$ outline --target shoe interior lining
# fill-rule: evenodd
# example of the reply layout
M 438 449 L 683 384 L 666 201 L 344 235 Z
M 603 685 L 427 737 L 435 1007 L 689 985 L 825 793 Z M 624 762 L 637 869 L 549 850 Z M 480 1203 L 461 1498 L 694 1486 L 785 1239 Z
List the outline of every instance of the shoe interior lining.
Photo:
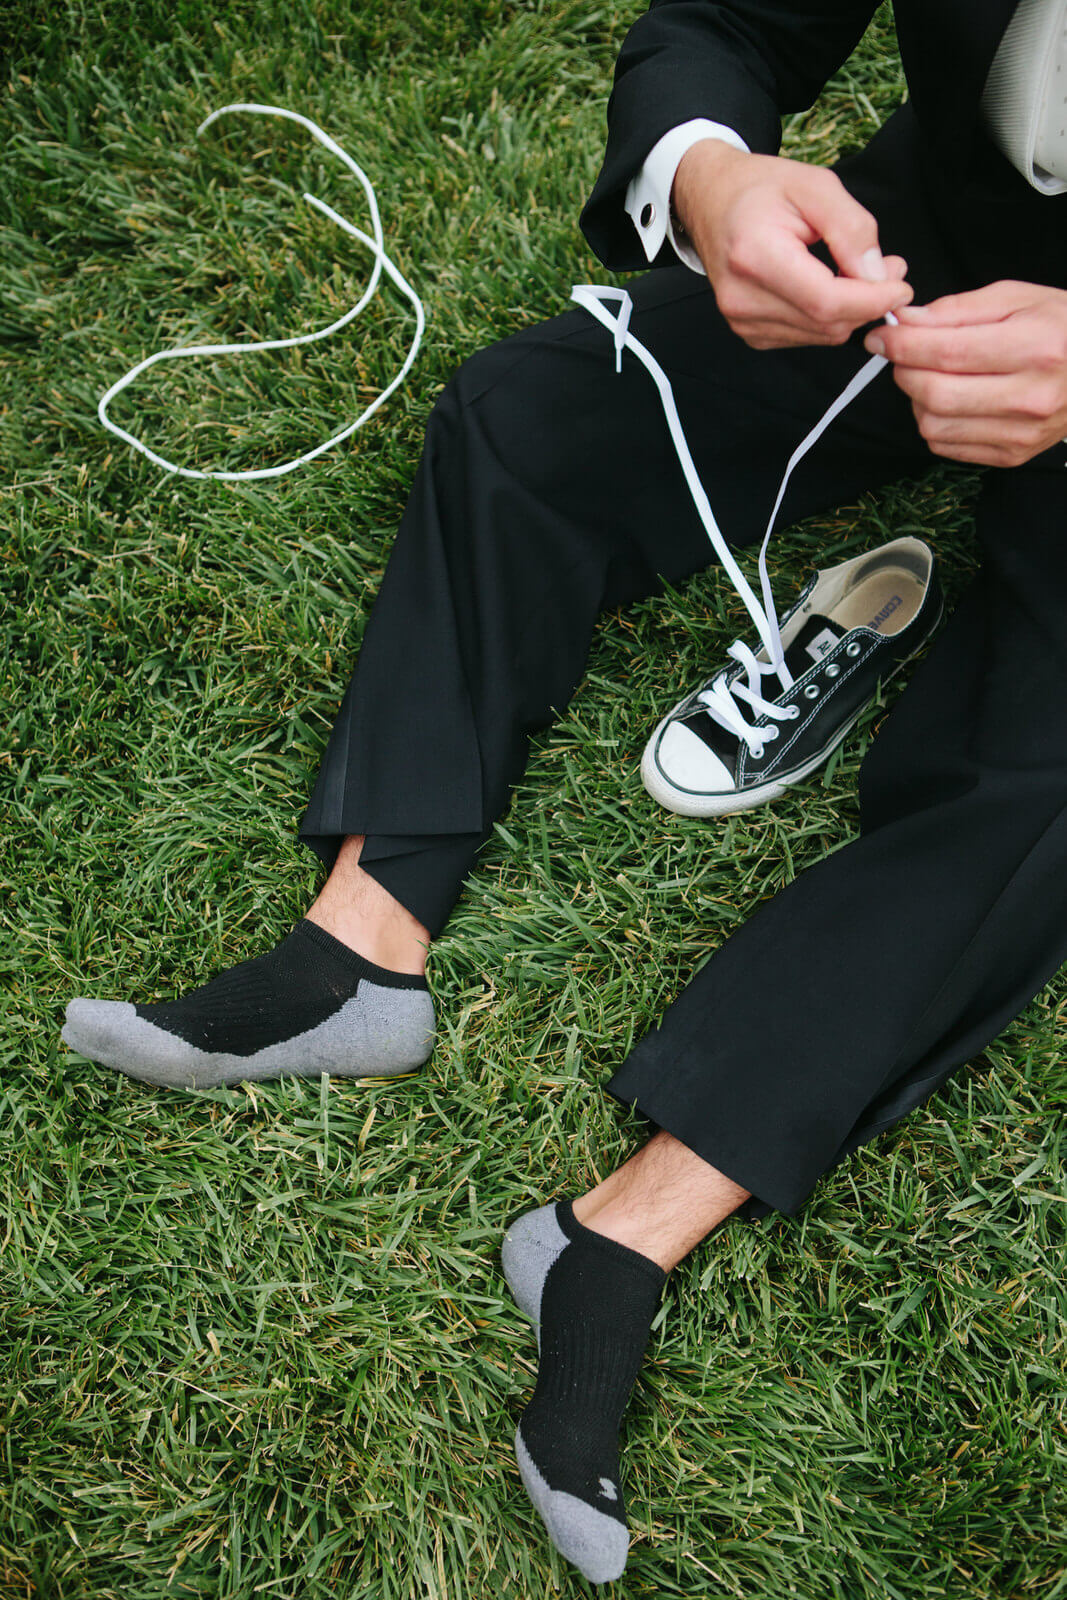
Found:
M 914 619 L 923 601 L 926 587 L 910 568 L 895 563 L 877 568 L 851 588 L 828 612 L 830 618 L 847 632 L 858 627 L 866 627 L 887 636 L 897 633 Z

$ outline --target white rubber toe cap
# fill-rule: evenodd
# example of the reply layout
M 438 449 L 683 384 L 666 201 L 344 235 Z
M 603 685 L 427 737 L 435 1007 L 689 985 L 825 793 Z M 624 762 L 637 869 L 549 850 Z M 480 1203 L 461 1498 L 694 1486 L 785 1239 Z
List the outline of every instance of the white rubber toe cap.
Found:
M 722 761 L 697 734 L 679 722 L 670 722 L 654 742 L 653 757 L 661 777 L 678 789 L 694 794 L 727 794 L 735 790 L 734 777 Z

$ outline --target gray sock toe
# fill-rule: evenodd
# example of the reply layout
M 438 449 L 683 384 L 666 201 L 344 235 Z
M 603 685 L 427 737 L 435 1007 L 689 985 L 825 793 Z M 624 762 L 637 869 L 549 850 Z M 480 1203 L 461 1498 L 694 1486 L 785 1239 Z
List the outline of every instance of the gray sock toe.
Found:
M 133 1003 L 75 999 L 69 1003 L 61 1036 L 64 1042 L 79 1054 L 138 1079 L 161 1086 L 195 1088 L 216 1086 L 222 1080 L 208 1073 L 210 1058 L 174 1035 L 140 1017 Z
M 526 1491 L 544 1523 L 553 1545 L 568 1560 L 592 1583 L 608 1583 L 620 1577 L 626 1565 L 630 1537 L 625 1524 L 587 1504 L 576 1496 L 551 1489 L 532 1459 L 522 1439 L 520 1428 L 515 1435 L 516 1457 Z
M 64 1042 L 79 1053 L 93 1059 L 96 1051 L 109 1052 L 117 1047 L 121 1049 L 121 1041 L 131 1022 L 136 1019 L 135 1007 L 130 1002 L 114 1002 L 79 998 L 69 1002 L 61 1035 Z
M 542 1290 L 547 1273 L 569 1241 L 559 1224 L 556 1214 L 556 1203 L 524 1213 L 508 1229 L 501 1246 L 501 1257 L 504 1274 L 518 1306 L 537 1328 L 539 1322 Z

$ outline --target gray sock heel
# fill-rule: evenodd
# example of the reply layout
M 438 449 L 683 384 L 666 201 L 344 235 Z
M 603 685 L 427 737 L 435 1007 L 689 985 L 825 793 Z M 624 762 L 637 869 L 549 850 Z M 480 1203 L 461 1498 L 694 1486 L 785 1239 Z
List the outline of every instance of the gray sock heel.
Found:
M 508 1229 L 501 1246 L 501 1257 L 504 1274 L 516 1303 L 537 1330 L 539 1326 L 542 1289 L 549 1270 L 569 1242 L 556 1217 L 556 1202 L 523 1214 Z

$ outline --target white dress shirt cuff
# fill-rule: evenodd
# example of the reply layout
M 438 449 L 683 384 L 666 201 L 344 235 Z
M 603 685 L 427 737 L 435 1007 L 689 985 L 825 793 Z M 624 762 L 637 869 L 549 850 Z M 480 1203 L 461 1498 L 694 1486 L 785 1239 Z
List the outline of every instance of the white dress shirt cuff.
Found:
M 679 125 L 663 136 L 651 150 L 640 171 L 628 186 L 624 207 L 637 228 L 647 260 L 654 260 L 665 240 L 669 240 L 680 260 L 696 272 L 704 275 L 704 268 L 692 245 L 680 229 L 676 229 L 671 212 L 670 199 L 675 175 L 682 158 L 694 144 L 704 139 L 718 139 L 745 153 L 749 153 L 749 146 L 732 128 L 699 117 Z

